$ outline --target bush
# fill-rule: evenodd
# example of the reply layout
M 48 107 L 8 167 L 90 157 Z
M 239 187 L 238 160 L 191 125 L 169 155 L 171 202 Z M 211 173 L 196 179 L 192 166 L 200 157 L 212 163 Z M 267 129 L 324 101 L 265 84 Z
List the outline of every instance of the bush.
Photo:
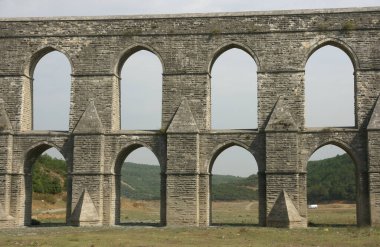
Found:
M 33 187 L 33 191 L 39 193 L 43 193 L 54 194 L 61 193 L 66 187 L 66 165 L 64 161 L 53 158 L 47 155 L 42 155 L 37 160 L 33 167 L 32 174 L 33 182 L 32 180 Z

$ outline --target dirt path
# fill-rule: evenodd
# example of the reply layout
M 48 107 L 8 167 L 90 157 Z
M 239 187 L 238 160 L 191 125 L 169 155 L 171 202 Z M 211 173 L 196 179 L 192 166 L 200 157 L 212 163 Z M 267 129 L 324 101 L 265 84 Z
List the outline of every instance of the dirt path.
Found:
M 49 213 L 58 213 L 63 212 L 67 209 L 63 208 L 59 208 L 55 209 L 49 209 L 37 212 L 40 214 Z

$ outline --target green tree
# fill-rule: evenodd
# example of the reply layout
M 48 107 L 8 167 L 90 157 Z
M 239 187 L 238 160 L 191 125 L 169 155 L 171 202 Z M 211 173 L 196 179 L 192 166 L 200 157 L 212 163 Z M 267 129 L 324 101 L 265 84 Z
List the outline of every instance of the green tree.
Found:
M 355 201 L 355 190 L 356 186 L 355 179 L 355 166 L 352 160 L 346 153 L 332 158 L 316 161 L 309 161 L 307 169 L 307 179 L 308 201 L 310 203 L 339 200 L 350 201 Z
M 66 190 L 66 165 L 65 161 L 50 157 L 49 155 L 44 154 L 39 157 L 33 166 L 32 173 L 32 179 L 33 191 L 39 193 L 56 194 Z

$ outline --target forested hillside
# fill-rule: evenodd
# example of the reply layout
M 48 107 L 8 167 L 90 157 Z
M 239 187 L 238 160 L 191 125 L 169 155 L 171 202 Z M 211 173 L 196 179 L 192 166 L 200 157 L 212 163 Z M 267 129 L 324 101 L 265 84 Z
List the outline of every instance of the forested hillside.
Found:
M 332 201 L 338 200 L 347 201 L 355 201 L 355 166 L 351 159 L 346 153 L 332 158 L 316 161 L 309 161 L 307 169 L 308 177 L 307 176 L 308 192 L 308 203 L 314 203 Z
M 122 173 L 121 180 L 121 195 L 133 199 L 149 200 L 153 200 L 160 199 L 160 168 L 159 166 L 140 164 L 131 163 L 127 163 L 123 165 L 121 172 Z
M 310 161 L 307 168 L 308 176 L 308 199 L 309 203 L 315 203 L 339 200 L 346 201 L 355 201 L 355 178 L 354 165 L 349 156 L 345 154 L 336 156 L 336 157 L 318 161 Z M 155 200 L 160 198 L 160 166 L 130 163 L 126 163 L 122 168 L 121 195 L 132 199 L 149 200 Z M 33 192 L 55 194 L 66 190 L 66 175 L 67 168 L 65 162 L 51 157 L 47 155 L 42 155 L 36 162 L 33 169 Z M 212 175 L 212 200 L 254 200 L 258 198 L 258 190 L 257 192 L 258 180 L 257 175 L 252 175 L 246 178 L 227 175 Z
M 55 194 L 59 193 L 66 190 L 66 181 L 67 167 L 65 161 L 50 157 L 49 155 L 44 154 L 39 157 L 33 166 L 32 177 L 33 191 L 38 193 Z
M 133 199 L 141 199 L 148 200 L 160 198 L 160 170 L 159 166 L 130 163 L 126 163 L 122 168 L 122 184 L 121 191 L 122 195 L 126 196 Z M 213 191 L 212 195 L 214 200 L 250 200 L 257 199 L 256 185 L 257 181 L 256 175 L 253 175 L 247 178 L 243 178 L 226 175 L 212 175 Z

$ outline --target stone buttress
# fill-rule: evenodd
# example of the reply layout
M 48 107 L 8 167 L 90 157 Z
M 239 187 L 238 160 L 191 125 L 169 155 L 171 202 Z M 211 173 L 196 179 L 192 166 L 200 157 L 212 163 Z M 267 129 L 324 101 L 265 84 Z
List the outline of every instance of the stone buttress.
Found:
M 12 190 L 11 186 L 12 176 L 12 162 L 13 140 L 13 131 L 12 126 L 7 113 L 5 109 L 4 101 L 0 98 L 0 228 L 11 227 L 15 227 L 17 224 L 14 218 L 9 214 L 18 214 L 13 207 L 13 213 L 11 207 L 11 196 Z
M 195 226 L 199 225 L 199 197 L 199 174 L 198 165 L 199 139 L 198 128 L 186 98 L 184 98 L 181 102 L 166 132 L 167 136 L 167 188 L 166 197 L 167 195 L 167 211 L 166 209 L 167 224 L 171 226 L 175 225 L 190 226 Z
M 287 105 L 285 105 L 283 98 L 279 97 L 274 107 L 265 129 L 266 135 L 266 180 L 267 186 L 266 190 L 267 196 L 267 211 L 269 214 L 267 220 L 267 225 L 272 226 L 293 227 L 293 223 L 298 227 L 306 227 L 306 223 L 302 223 L 299 217 L 288 217 L 299 213 L 295 211 L 299 210 L 298 192 L 300 183 L 299 179 L 298 162 L 298 133 L 299 129 L 294 120 Z M 287 206 L 277 206 L 282 204 Z M 289 209 L 293 212 L 288 212 Z
M 80 226 L 93 225 L 98 225 L 102 224 L 103 206 L 103 190 L 102 186 L 103 182 L 103 171 L 104 167 L 103 163 L 104 141 L 103 127 L 97 112 L 94 101 L 90 101 L 87 108 L 81 117 L 73 132 L 74 138 L 74 144 L 73 161 L 75 165 L 72 174 L 72 189 L 73 193 L 72 198 L 72 206 L 73 212 L 70 219 L 71 224 Z
M 370 221 L 372 226 L 380 226 L 380 162 L 379 158 L 380 148 L 380 103 L 379 98 L 377 100 L 367 127 L 368 149 L 368 168 L 369 184 L 370 214 Z

